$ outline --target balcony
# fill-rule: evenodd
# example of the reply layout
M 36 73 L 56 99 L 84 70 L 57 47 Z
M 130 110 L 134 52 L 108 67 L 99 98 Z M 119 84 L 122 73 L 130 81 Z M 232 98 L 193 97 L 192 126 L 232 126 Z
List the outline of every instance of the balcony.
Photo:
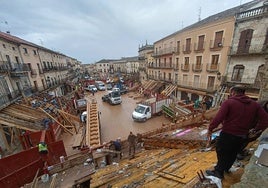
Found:
M 168 83 L 172 83 L 172 79 L 171 78 L 167 78 L 163 76 L 159 76 L 158 79 L 159 81 L 163 81 Z
M 268 45 L 259 45 L 255 44 L 257 45 L 250 45 L 242 47 L 239 47 L 239 46 L 230 53 L 231 56 L 240 56 L 257 55 L 262 55 L 267 53 Z
M 171 47 L 169 48 L 160 49 L 160 50 L 154 52 L 153 55 L 153 57 L 158 57 L 164 55 L 173 55 L 171 54 L 175 53 L 175 48 L 173 47 Z
M 201 72 L 202 70 L 203 64 L 193 64 L 192 67 L 192 71 L 195 72 Z
M 175 54 L 178 55 L 180 54 L 180 47 L 176 47 L 175 50 Z
M 191 52 L 191 44 L 187 45 L 183 45 L 183 53 L 186 54 L 190 54 Z
M 10 72 L 10 76 L 13 77 L 21 77 L 28 76 L 28 73 L 26 72 L 30 71 L 30 69 L 28 65 L 26 64 L 15 63 L 11 63 L 11 66 L 12 68 Z
M 267 17 L 268 13 L 268 5 L 264 5 L 264 6 L 253 9 L 247 11 L 241 12 L 236 15 L 236 22 L 240 22 L 254 18 L 255 20 L 258 17 L 264 16 L 266 15 Z
M 203 53 L 205 49 L 205 42 L 202 44 L 195 43 L 194 46 L 194 52 L 199 53 Z
M 214 72 L 218 72 L 219 70 L 219 63 L 217 64 L 207 64 L 206 67 L 206 71 L 208 72 L 212 72 L 210 73 Z
M 35 69 L 31 69 L 31 77 L 36 77 L 37 75 L 37 71 Z
M 159 69 L 173 69 L 173 65 L 167 65 L 161 64 L 159 65 L 148 65 L 148 68 Z M 167 64 L 169 64 L 168 62 Z
M 174 71 L 178 71 L 179 69 L 179 65 L 175 65 L 174 67 Z
M 181 70 L 185 72 L 189 72 L 189 64 L 181 64 Z
M 0 73 L 10 72 L 12 68 L 11 67 L 10 63 L 9 63 L 6 61 L 0 61 Z
M 178 86 L 181 87 L 194 90 L 198 90 L 208 92 L 213 92 L 217 90 L 218 86 L 217 84 L 211 85 L 209 85 L 206 83 L 192 82 L 188 81 L 178 80 L 177 83 Z
M 243 78 L 242 76 L 241 80 L 237 79 L 234 79 L 230 77 L 227 77 L 226 79 L 226 83 L 231 83 L 232 85 L 239 84 L 246 85 L 250 87 L 251 88 L 260 89 L 261 85 L 261 82 L 257 80 L 255 79 L 257 78 Z
M 210 40 L 210 44 L 209 47 L 210 45 L 210 50 L 213 51 L 219 51 L 223 48 L 224 42 L 224 38 L 220 39 L 222 40 Z

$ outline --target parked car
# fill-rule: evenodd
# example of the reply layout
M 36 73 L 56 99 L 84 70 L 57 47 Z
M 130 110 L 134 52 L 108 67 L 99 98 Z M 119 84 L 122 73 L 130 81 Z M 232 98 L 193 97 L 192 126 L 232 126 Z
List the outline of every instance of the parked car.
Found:
M 106 89 L 105 84 L 101 81 L 96 81 L 95 84 L 96 88 L 101 91 L 105 91 Z
M 103 102 L 107 102 L 112 105 L 117 104 L 121 104 L 122 102 L 120 91 L 118 90 L 112 89 L 114 90 L 107 92 L 109 93 L 102 96 L 102 100 Z
M 89 85 L 84 89 L 88 91 L 89 91 L 93 93 L 93 92 L 97 92 L 97 89 L 95 85 Z
M 112 90 L 113 87 L 111 83 L 108 83 L 106 86 L 107 91 L 108 90 Z

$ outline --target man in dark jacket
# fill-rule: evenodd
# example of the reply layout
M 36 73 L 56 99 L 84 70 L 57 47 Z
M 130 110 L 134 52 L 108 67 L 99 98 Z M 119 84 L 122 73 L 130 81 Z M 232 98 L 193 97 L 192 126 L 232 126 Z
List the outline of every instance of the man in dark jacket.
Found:
M 265 130 L 268 126 L 268 115 L 260 105 L 256 102 L 245 95 L 245 88 L 240 85 L 236 85 L 230 89 L 230 98 L 223 102 L 218 112 L 210 124 L 208 130 L 207 138 L 210 138 L 213 131 L 216 128 L 222 123 L 222 130 L 216 143 L 216 151 L 218 160 L 217 164 L 214 168 L 214 170 L 206 170 L 207 175 L 215 176 L 221 179 L 224 177 L 224 172 L 228 172 L 231 167 L 236 159 L 237 154 L 241 148 L 246 139 L 249 132 L 253 127 L 256 117 L 258 117 L 258 123 L 255 127 L 255 131 L 261 130 Z
M 129 146 L 129 156 L 130 156 L 134 157 L 135 153 L 136 143 L 136 135 L 134 135 L 131 131 L 130 133 L 127 140 L 128 140 Z M 133 153 L 131 156 L 132 151 L 133 149 Z

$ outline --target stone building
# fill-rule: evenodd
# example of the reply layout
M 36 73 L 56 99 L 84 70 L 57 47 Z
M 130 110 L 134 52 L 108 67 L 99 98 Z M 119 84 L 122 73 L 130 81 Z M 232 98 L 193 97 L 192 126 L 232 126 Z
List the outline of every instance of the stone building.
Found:
M 230 57 L 224 80 L 224 84 L 229 87 L 235 84 L 240 84 L 245 85 L 248 89 L 248 94 L 253 98 L 259 99 L 259 93 L 261 88 L 266 88 L 267 82 L 263 82 L 264 73 L 267 72 L 267 67 L 265 70 L 265 63 L 268 53 L 268 5 L 267 1 L 260 1 L 251 9 L 247 10 L 237 13 L 236 17 L 234 34 L 233 37 L 232 47 L 230 51 Z
M 42 91 L 48 88 L 57 86 L 75 74 L 75 70 L 79 69 L 81 62 L 79 62 L 75 59 L 65 55 L 37 45 L 19 38 L 8 33 L 0 32 L 0 95 L 0 108 L 4 107 L 11 103 L 12 101 L 21 96 L 29 96 L 35 92 Z

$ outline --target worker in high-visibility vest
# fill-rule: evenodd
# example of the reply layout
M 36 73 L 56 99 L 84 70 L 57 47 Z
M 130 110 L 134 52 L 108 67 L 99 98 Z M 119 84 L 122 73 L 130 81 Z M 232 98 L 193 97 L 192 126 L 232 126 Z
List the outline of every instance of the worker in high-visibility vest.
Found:
M 47 144 L 43 142 L 40 142 L 38 145 L 39 153 L 46 154 L 48 153 Z

